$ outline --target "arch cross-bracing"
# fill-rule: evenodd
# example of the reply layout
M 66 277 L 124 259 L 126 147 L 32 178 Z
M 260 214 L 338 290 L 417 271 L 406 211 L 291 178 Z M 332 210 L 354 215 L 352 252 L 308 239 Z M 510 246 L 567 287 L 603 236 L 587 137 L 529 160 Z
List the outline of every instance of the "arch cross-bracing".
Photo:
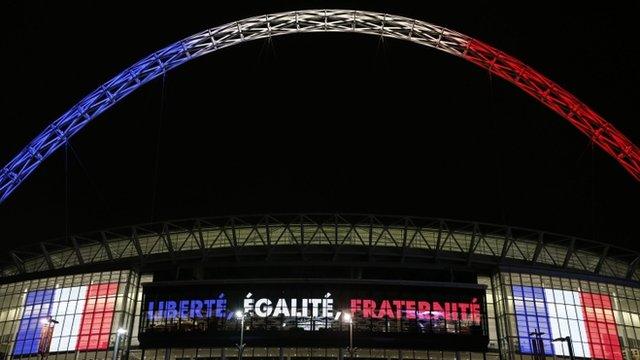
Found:
M 437 49 L 467 60 L 512 83 L 566 119 L 616 160 L 636 179 L 640 181 L 640 149 L 612 125 L 571 94 L 544 76 L 513 57 L 493 47 L 460 33 L 416 19 L 368 11 L 350 10 L 302 10 L 257 16 L 229 23 L 197 33 L 151 54 L 120 73 L 99 87 L 48 126 L 0 171 L 0 202 L 4 201 L 38 165 L 92 120 L 139 87 L 172 69 L 190 60 L 226 47 L 253 40 L 288 34 L 322 32 L 336 32 L 369 34 L 404 40 Z

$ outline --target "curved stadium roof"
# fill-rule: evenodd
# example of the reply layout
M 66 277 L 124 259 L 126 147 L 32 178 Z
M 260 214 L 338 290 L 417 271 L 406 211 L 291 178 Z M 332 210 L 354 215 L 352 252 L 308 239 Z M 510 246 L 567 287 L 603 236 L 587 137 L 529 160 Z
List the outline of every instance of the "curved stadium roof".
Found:
M 433 218 L 347 214 L 285 214 L 281 215 L 256 215 L 190 219 L 139 225 L 101 231 L 36 243 L 6 253 L 0 268 L 0 282 L 8 282 L 27 277 L 45 276 L 53 272 L 77 272 L 85 267 L 99 264 L 121 266 L 179 259 L 202 259 L 224 249 L 236 253 L 261 247 L 283 249 L 288 246 L 301 249 L 322 248 L 335 256 L 350 249 L 364 250 L 368 252 L 389 251 L 399 258 L 412 257 L 414 261 L 435 262 L 445 260 L 467 264 L 531 266 L 613 278 L 636 282 L 640 281 L 640 273 L 637 269 L 640 258 L 637 252 L 594 241 L 536 230 L 500 225 Z

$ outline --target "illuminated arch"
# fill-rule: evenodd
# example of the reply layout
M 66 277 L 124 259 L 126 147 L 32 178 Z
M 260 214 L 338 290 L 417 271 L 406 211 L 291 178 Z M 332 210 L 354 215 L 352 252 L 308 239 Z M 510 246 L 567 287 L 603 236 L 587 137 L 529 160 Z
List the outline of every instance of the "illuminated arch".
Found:
M 175 43 L 148 56 L 122 72 L 92 92 L 51 124 L 43 131 L 0 171 L 0 202 L 4 201 L 38 165 L 93 119 L 139 87 L 166 72 L 190 60 L 226 47 L 257 39 L 296 33 L 327 32 L 364 33 L 405 40 L 440 50 L 467 60 L 514 84 L 566 119 L 621 164 L 635 179 L 640 181 L 640 149 L 609 123 L 570 93 L 520 61 L 488 45 L 455 31 L 410 18 L 367 11 L 347 10 L 301 10 L 253 17 L 205 30 Z

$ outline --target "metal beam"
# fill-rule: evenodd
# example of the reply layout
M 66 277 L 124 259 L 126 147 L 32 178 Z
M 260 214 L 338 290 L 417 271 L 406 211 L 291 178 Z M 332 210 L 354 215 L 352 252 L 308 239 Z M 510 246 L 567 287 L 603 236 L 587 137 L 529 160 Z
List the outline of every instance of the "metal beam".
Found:
M 575 250 L 575 238 L 571 238 L 570 243 L 570 245 L 568 249 L 564 260 L 562 266 L 562 268 L 566 269 L 568 266 L 571 258 Z
M 196 220 L 194 226 L 196 230 L 194 233 L 195 238 L 199 248 L 203 253 L 204 255 L 205 248 L 204 239 L 201 224 L 199 220 Z
M 175 254 L 172 242 L 171 241 L 171 240 L 169 231 L 167 223 L 163 225 L 162 235 L 161 235 L 165 245 L 172 259 L 176 258 L 175 257 Z
M 54 270 L 54 265 L 49 253 L 44 244 L 42 242 L 39 244 L 43 255 L 46 262 L 49 268 L 49 270 Z
M 143 262 L 144 258 L 144 254 L 141 248 L 139 241 L 136 228 L 132 227 L 131 231 L 132 231 L 130 240 L 131 240 L 138 255 L 140 262 Z
M 100 234 L 100 241 L 106 253 L 109 260 L 113 260 L 114 259 L 113 254 L 108 244 L 108 241 L 106 237 L 106 233 L 103 231 L 101 231 Z
M 633 276 L 640 263 L 640 256 L 638 256 L 629 264 L 625 278 L 628 279 L 632 279 Z
M 18 272 L 23 274 L 26 273 L 26 269 L 25 268 L 24 263 L 20 258 L 15 252 L 10 252 L 11 257 L 18 271 Z
M 536 263 L 543 249 L 544 245 L 544 235 L 543 231 L 538 233 L 538 238 L 536 247 L 531 261 L 532 263 Z
M 475 250 L 476 242 L 476 237 L 478 236 L 479 228 L 478 224 L 474 222 L 473 226 L 472 233 L 468 250 L 467 259 L 467 265 L 471 264 L 473 254 Z
M 610 249 L 610 246 L 606 246 L 603 250 L 603 251 L 595 268 L 594 271 L 595 274 L 599 274 Z
M 439 220 L 439 224 L 436 242 L 436 247 L 434 251 L 434 260 L 438 258 L 440 250 L 442 238 L 442 234 L 445 226 L 445 224 L 444 220 Z
M 77 241 L 76 237 L 72 236 L 71 239 L 72 244 L 74 248 L 75 253 L 78 261 L 78 264 L 83 265 L 84 265 L 84 260 L 81 253 L 80 248 Z
M 510 248 L 511 248 L 512 244 L 514 240 L 512 234 L 512 232 L 510 228 L 506 228 L 506 233 L 504 239 L 505 239 L 499 260 L 499 263 L 502 263 L 506 257 Z
M 402 237 L 401 258 L 401 262 L 404 262 L 405 257 L 407 249 L 409 245 L 408 233 L 409 221 L 406 217 L 404 220 L 402 232 Z M 415 237 L 415 232 L 414 235 Z

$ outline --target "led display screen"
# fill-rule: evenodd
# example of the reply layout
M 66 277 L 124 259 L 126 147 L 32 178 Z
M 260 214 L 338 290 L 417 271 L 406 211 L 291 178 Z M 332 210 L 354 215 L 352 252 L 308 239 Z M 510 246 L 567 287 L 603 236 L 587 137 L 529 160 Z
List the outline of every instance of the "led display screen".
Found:
M 362 283 L 328 283 L 321 281 L 298 283 L 270 283 L 262 279 L 258 284 L 245 284 L 228 282 L 155 284 L 144 285 L 144 295 L 139 338 L 143 346 L 153 347 L 161 343 L 172 342 L 174 346 L 211 345 L 227 346 L 236 343 L 241 321 L 234 316 L 237 311 L 245 314 L 245 335 L 254 345 L 277 346 L 310 344 L 332 346 L 342 346 L 349 328 L 345 314 L 353 318 L 352 325 L 361 345 L 368 343 L 383 346 L 414 345 L 444 347 L 448 344 L 478 349 L 486 348 L 485 290 L 475 285 L 467 287 L 449 287 L 432 284 L 427 285 L 388 283 L 375 285 Z
M 622 360 L 623 357 L 609 294 L 597 294 L 584 292 L 554 289 L 546 289 L 541 287 L 512 285 L 520 349 L 522 353 L 569 356 L 568 341 L 552 341 L 556 339 L 570 337 L 575 357 Z
M 27 292 L 12 354 L 16 356 L 29 355 L 78 350 L 107 350 L 115 305 L 115 297 L 118 287 L 118 283 L 101 283 L 84 286 L 34 290 Z

